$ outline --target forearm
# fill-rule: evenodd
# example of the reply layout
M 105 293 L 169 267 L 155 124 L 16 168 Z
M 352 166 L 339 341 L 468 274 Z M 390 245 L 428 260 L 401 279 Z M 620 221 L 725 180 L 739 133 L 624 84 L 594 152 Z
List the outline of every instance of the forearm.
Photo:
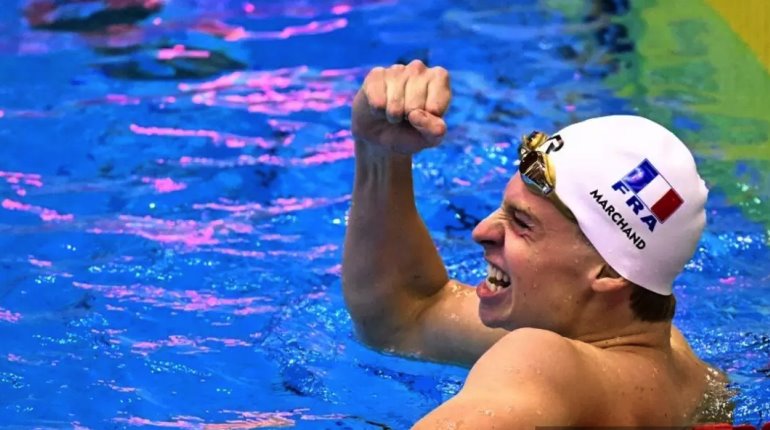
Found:
M 343 261 L 343 288 L 346 301 L 361 334 L 368 342 L 381 344 L 391 342 L 390 337 L 409 329 L 430 298 L 448 282 L 447 272 L 431 238 L 415 207 L 412 178 L 411 156 L 376 154 L 365 144 L 356 142 L 356 170 L 352 205 L 349 216 Z

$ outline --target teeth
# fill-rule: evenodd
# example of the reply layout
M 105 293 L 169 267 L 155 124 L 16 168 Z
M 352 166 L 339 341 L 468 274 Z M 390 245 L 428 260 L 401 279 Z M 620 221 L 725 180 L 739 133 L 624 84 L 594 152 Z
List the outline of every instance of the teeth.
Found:
M 507 285 L 510 284 L 510 277 L 502 271 L 498 269 L 492 265 L 488 263 L 487 272 L 487 278 L 490 280 L 495 280 L 499 284 L 503 284 Z M 488 282 L 487 284 L 489 285 L 491 290 L 495 291 L 504 287 L 502 287 Z
M 488 281 L 486 282 L 488 289 L 494 293 L 497 292 L 497 291 L 499 287 L 496 285 Z

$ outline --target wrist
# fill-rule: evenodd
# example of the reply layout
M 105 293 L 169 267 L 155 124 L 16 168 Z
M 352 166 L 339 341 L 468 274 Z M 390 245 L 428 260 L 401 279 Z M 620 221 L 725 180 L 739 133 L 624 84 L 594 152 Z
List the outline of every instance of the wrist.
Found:
M 358 168 L 374 168 L 379 170 L 384 169 L 389 171 L 395 169 L 402 173 L 404 169 L 408 169 L 411 173 L 412 155 L 397 153 L 380 145 L 370 144 L 356 138 L 355 143 L 355 153 L 356 163 Z

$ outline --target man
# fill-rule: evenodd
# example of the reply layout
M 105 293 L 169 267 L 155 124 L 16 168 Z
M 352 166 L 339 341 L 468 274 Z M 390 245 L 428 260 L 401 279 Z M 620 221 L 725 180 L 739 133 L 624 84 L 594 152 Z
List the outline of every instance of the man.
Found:
M 456 396 L 421 419 L 414 428 L 518 429 L 552 425 L 587 426 L 682 425 L 703 419 L 703 400 L 720 376 L 697 358 L 672 322 L 675 304 L 671 284 L 693 253 L 705 222 L 706 189 L 688 149 L 671 133 L 653 121 L 631 116 L 602 117 L 574 124 L 549 137 L 535 132 L 521 144 L 519 171 L 504 189 L 501 206 L 474 229 L 472 238 L 483 247 L 489 277 L 474 288 L 450 279 L 415 206 L 412 184 L 411 155 L 439 144 L 447 129 L 442 117 L 451 99 L 448 71 L 416 62 L 371 70 L 354 100 L 352 122 L 356 154 L 356 174 L 343 262 L 344 295 L 360 337 L 371 346 L 426 358 L 473 366 L 463 388 Z

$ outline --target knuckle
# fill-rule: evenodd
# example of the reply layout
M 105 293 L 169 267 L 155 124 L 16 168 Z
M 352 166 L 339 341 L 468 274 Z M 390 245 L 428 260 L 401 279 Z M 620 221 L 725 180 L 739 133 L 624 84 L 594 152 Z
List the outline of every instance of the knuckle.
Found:
M 385 71 L 386 80 L 392 82 L 403 81 L 407 77 L 405 73 L 405 66 L 399 64 L 400 68 L 393 68 L 396 66 L 393 66 Z
M 440 79 L 444 79 L 448 80 L 449 78 L 449 74 L 448 70 L 440 66 L 439 66 L 431 68 L 431 69 L 433 76 Z
M 373 80 L 375 80 L 382 77 L 385 70 L 383 67 L 382 67 L 377 66 L 370 70 L 365 79 L 365 82 L 369 82 Z
M 369 106 L 376 109 L 384 109 L 386 104 L 384 97 L 382 97 L 376 94 L 367 91 L 366 95 L 369 102 Z
M 427 69 L 426 65 L 419 59 L 414 59 L 416 60 L 412 60 L 407 66 L 407 69 L 409 69 L 413 71 L 421 72 Z

